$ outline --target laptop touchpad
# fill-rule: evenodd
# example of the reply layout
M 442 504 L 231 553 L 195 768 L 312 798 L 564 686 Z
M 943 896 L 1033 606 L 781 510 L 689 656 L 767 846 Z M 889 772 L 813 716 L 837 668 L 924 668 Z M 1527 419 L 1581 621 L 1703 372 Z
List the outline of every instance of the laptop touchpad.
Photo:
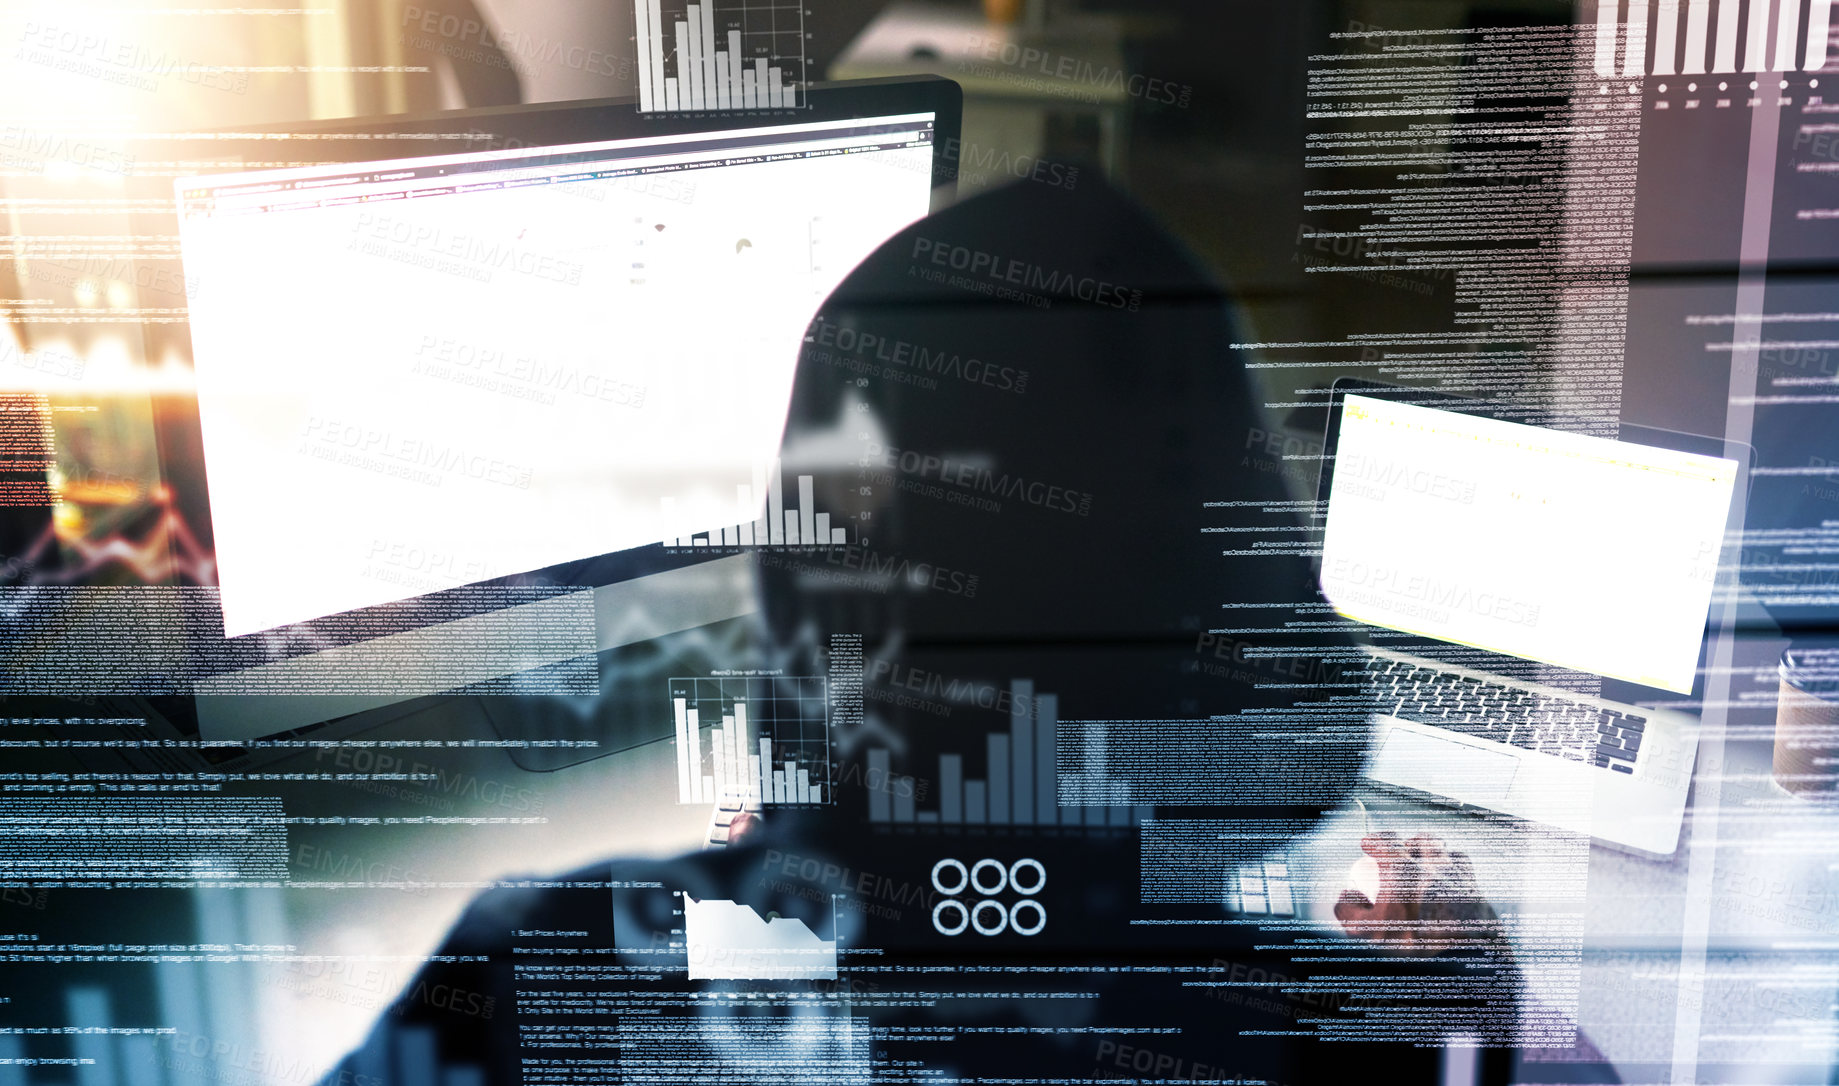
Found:
M 1467 801 L 1498 801 L 1506 796 L 1521 760 L 1511 754 L 1489 750 L 1403 728 L 1391 729 L 1373 760 L 1367 775 L 1386 782 Z

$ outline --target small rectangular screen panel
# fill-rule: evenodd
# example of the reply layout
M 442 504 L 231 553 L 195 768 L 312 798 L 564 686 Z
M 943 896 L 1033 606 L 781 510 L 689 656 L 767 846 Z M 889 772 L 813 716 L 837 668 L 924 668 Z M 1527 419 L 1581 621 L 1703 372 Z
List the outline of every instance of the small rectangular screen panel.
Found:
M 1342 408 L 1324 540 L 1321 586 L 1340 613 L 1363 622 L 1678 692 L 1690 692 L 1738 469 L 1737 461 L 1570 433 L 1350 394 Z

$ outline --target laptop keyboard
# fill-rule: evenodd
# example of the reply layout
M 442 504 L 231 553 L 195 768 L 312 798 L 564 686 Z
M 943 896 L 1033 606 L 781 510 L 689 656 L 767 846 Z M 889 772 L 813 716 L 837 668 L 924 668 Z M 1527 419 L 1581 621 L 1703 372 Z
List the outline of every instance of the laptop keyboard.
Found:
M 1641 750 L 1647 718 L 1554 695 L 1491 683 L 1474 677 L 1428 668 L 1410 662 L 1376 658 L 1371 663 L 1372 680 L 1381 713 L 1629 774 Z

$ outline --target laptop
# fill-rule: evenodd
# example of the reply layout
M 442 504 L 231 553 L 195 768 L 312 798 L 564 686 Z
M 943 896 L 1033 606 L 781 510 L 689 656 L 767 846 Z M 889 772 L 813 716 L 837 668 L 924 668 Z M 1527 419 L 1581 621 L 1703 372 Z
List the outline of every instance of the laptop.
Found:
M 1614 440 L 1494 418 L 1475 401 L 1346 378 L 1333 386 L 1319 495 L 1324 521 L 1319 585 L 1337 613 L 1361 626 L 1371 641 L 1368 694 L 1376 726 L 1366 775 L 1376 783 L 1433 799 L 1544 823 L 1635 852 L 1664 857 L 1677 849 L 1697 744 L 1697 719 L 1680 708 L 1700 691 L 1704 637 L 1726 538 L 1735 538 L 1738 489 L 1748 460 L 1733 443 L 1626 424 Z

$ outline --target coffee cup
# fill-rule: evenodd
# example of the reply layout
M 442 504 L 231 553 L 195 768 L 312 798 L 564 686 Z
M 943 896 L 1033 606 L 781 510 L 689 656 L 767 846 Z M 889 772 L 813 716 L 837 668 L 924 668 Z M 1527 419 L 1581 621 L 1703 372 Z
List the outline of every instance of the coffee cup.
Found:
M 1839 791 L 1839 648 L 1813 648 L 1791 647 L 1784 653 L 1778 669 L 1779 685 L 1772 773 L 1777 784 L 1793 794 L 1804 795 Z

